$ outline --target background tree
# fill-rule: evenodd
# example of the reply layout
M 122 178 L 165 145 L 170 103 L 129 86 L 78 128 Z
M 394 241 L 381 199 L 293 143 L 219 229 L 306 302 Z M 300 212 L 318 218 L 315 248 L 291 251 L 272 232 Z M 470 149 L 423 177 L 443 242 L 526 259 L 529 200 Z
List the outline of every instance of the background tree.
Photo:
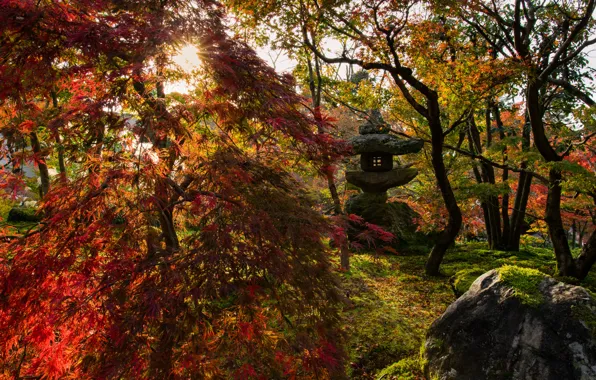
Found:
M 512 4 L 488 3 L 479 2 L 472 4 L 471 11 L 478 11 L 486 17 L 479 17 L 469 13 L 466 19 L 500 54 L 510 56 L 524 69 L 524 90 L 525 104 L 535 146 L 545 161 L 549 163 L 549 189 L 545 215 L 561 275 L 584 278 L 596 260 L 596 254 L 589 244 L 577 260 L 572 257 L 561 215 L 561 204 L 563 173 L 568 166 L 564 162 L 574 146 L 586 144 L 595 134 L 588 128 L 570 128 L 572 121 L 566 118 L 569 113 L 569 97 L 590 105 L 594 104 L 585 87 L 585 79 L 589 72 L 585 67 L 586 48 L 596 42 L 592 37 L 594 24 L 594 1 L 589 1 L 584 4 L 552 2 L 536 3 L 532 1 L 519 0 Z M 555 134 L 549 139 L 548 133 Z

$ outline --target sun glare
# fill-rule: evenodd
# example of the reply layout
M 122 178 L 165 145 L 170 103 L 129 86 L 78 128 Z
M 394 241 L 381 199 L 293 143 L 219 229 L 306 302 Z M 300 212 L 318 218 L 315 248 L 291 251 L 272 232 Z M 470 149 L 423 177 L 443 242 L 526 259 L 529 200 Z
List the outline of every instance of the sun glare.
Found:
M 180 66 L 185 72 L 189 73 L 193 70 L 197 68 L 201 63 L 199 56 L 199 51 L 196 46 L 190 45 L 186 45 L 181 48 L 178 54 L 173 57 L 174 63 Z
M 201 65 L 201 61 L 199 57 L 199 51 L 197 47 L 193 45 L 186 45 L 181 48 L 177 54 L 172 57 L 172 61 L 181 68 L 183 72 L 188 74 L 199 67 Z M 186 93 L 189 89 L 189 84 L 184 79 L 166 84 L 166 92 L 170 93 L 173 92 Z

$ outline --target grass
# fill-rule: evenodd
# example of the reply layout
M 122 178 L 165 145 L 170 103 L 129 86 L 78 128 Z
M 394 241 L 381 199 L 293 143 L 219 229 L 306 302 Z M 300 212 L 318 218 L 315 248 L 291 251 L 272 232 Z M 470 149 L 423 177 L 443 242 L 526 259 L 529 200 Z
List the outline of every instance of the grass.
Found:
M 441 277 L 429 277 L 424 274 L 425 255 L 388 255 L 358 254 L 351 257 L 351 271 L 341 274 L 344 291 L 352 303 L 344 309 L 345 330 L 348 338 L 347 352 L 349 356 L 348 373 L 351 379 L 400 379 L 407 380 L 424 379 L 421 369 L 420 352 L 426 330 L 456 298 L 456 293 L 464 293 L 478 276 L 492 269 L 501 268 L 500 274 L 504 280 L 510 283 L 524 303 L 534 304 L 540 300 L 532 288 L 544 277 L 543 273 L 555 277 L 556 265 L 551 249 L 527 246 L 519 252 L 490 251 L 484 243 L 469 243 L 452 248 L 444 258 Z M 594 270 L 581 285 L 592 291 L 596 291 L 596 274 Z

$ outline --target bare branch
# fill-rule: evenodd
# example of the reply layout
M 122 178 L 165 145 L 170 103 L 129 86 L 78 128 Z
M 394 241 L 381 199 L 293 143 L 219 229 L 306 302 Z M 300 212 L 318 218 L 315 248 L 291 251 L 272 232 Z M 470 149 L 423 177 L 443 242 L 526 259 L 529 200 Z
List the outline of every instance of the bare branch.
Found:
M 596 43 L 596 39 L 588 40 L 582 44 L 572 53 L 568 55 L 566 59 L 560 59 L 581 32 L 584 31 L 593 15 L 596 0 L 589 0 L 585 13 L 579 22 L 574 26 L 566 40 L 562 43 L 548 66 L 540 75 L 538 79 L 540 80 L 544 80 L 559 67 L 564 63 L 572 59 L 580 53 L 586 47 L 592 44 Z

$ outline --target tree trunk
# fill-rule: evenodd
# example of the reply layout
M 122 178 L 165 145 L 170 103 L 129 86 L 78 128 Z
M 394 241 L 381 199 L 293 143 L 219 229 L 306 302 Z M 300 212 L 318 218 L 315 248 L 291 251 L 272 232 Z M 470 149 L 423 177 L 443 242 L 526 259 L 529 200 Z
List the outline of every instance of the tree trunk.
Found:
M 58 161 L 60 173 L 65 177 L 66 177 L 66 168 L 64 156 L 63 148 L 61 144 L 61 139 L 59 135 L 56 135 L 56 140 L 58 152 Z
M 576 244 L 576 220 L 574 219 L 572 223 L 571 230 L 572 228 L 571 235 L 571 245 L 572 249 L 575 248 Z
M 503 226 L 501 243 L 503 249 L 507 249 L 511 245 L 510 238 L 511 231 L 510 227 L 509 212 L 508 213 L 509 207 L 509 199 L 510 197 L 508 192 L 502 196 L 501 209 Z M 503 183 L 506 183 L 508 180 L 508 170 L 504 168 L 502 179 Z
M 36 132 L 31 132 L 30 137 L 32 149 L 36 157 L 37 162 L 40 174 L 41 185 L 40 188 L 40 198 L 42 198 L 48 193 L 50 185 L 50 180 L 48 168 L 47 164 L 45 162 L 45 158 L 42 154 L 41 150 L 41 146 Z
M 514 206 L 511 217 L 509 241 L 509 245 L 505 248 L 509 251 L 519 251 L 520 246 L 521 230 L 524 223 L 527 205 L 531 189 L 532 175 L 526 172 L 522 172 L 519 176 L 517 192 L 514 202 Z M 531 129 L 527 112 L 522 134 L 522 150 L 526 151 L 530 148 L 531 140 Z M 521 166 L 522 170 L 527 168 L 527 162 L 522 162 Z
M 485 221 L 490 249 L 498 249 L 501 245 L 501 231 L 499 205 L 498 198 L 494 196 L 490 196 L 482 201 L 482 205 Z M 480 134 L 477 128 L 473 115 L 470 115 L 468 122 L 468 136 L 470 144 L 470 150 L 476 154 L 482 155 L 482 147 L 480 141 Z M 477 168 L 473 168 L 478 183 L 485 183 L 495 185 L 495 176 L 493 167 L 485 163 L 480 163 L 480 173 Z M 490 133 L 487 133 L 487 139 L 490 140 Z M 487 115 L 487 123 L 490 123 L 490 119 Z M 487 141 L 487 146 L 490 144 Z
M 586 222 L 582 223 L 584 224 L 580 224 L 579 232 L 578 236 L 579 234 L 578 240 L 579 238 L 578 247 L 582 248 L 584 244 L 583 243 L 585 233 L 587 226 L 588 223 Z
M 60 136 L 56 131 L 56 135 L 55 139 L 57 147 L 58 153 L 58 160 L 60 173 L 61 173 L 63 178 L 66 178 L 66 169 L 63 148 L 61 142 L 61 138 Z M 55 109 L 58 109 L 59 105 L 57 95 L 55 91 L 51 91 L 52 102 Z
M 481 200 L 481 207 L 483 211 L 483 216 L 485 223 L 485 228 L 487 235 L 489 247 L 493 245 L 493 229 L 491 225 L 491 221 L 490 214 L 488 207 L 485 201 Z M 482 183 L 482 178 L 478 168 L 474 165 L 473 172 L 477 183 Z
M 173 216 L 173 210 L 169 209 L 166 209 L 160 212 L 160 224 L 162 232 L 166 245 L 166 249 L 170 252 L 174 251 L 179 249 L 179 241 L 176 232 Z
M 576 260 L 577 274 L 577 278 L 581 280 L 585 279 L 589 273 L 590 270 L 593 265 L 596 264 L 596 228 L 595 228 L 584 246 L 583 245 L 582 251 L 579 256 Z
M 561 198 L 561 182 L 562 176 L 559 170 L 552 168 L 549 173 L 549 186 L 545 216 L 545 221 L 547 223 L 557 262 L 558 272 L 560 276 L 571 276 L 576 277 L 577 273 L 576 266 L 569 248 L 566 232 L 563 225 L 560 208 Z
M 509 245 L 505 248 L 509 251 L 519 251 L 520 247 L 521 230 L 524 224 L 526 210 L 531 188 L 532 176 L 526 172 L 522 172 L 519 177 L 518 186 L 511 217 L 511 227 L 509 241 Z M 525 165 L 521 166 L 525 168 Z
M 501 237 L 501 249 L 506 249 L 510 244 L 510 237 L 511 231 L 510 231 L 509 208 L 509 187 L 507 186 L 508 191 L 502 196 L 501 207 L 501 215 L 503 227 Z M 503 124 L 500 113 L 499 105 L 493 102 L 490 106 L 494 115 L 499 133 L 500 140 L 504 141 L 506 137 Z M 502 183 L 507 184 L 509 177 L 509 169 L 503 169 L 502 174 Z M 507 148 L 503 148 L 502 152 L 503 156 L 503 164 L 507 164 L 508 161 Z M 487 129 L 489 124 L 487 119 Z
M 438 275 L 441 262 L 447 250 L 454 242 L 459 232 L 462 222 L 462 215 L 451 186 L 443 159 L 443 147 L 444 139 L 443 132 L 440 120 L 440 113 L 437 94 L 432 91 L 432 96 L 428 96 L 428 118 L 431 135 L 431 153 L 432 163 L 437 182 L 439 188 L 449 215 L 447 227 L 440 234 L 435 245 L 431 251 L 425 266 L 425 271 L 427 275 Z

